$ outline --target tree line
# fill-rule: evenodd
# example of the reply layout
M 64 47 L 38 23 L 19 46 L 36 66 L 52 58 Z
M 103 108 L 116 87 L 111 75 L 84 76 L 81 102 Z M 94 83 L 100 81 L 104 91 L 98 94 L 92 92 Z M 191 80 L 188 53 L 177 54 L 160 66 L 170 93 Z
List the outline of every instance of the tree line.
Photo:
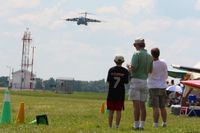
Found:
M 105 79 L 100 79 L 102 80 L 92 81 L 86 81 L 74 80 L 73 83 L 73 91 L 88 92 L 106 92 L 108 89 L 108 87 L 105 81 Z M 35 89 L 39 89 L 55 91 L 56 89 L 56 79 L 55 79 L 52 77 L 47 80 L 44 80 L 40 78 L 36 78 L 35 81 L 36 81 L 35 88 Z M 10 77 L 6 76 L 2 76 L 1 78 L 0 76 L 0 87 L 8 87 L 9 84 L 8 79 Z
M 86 81 L 74 80 L 73 83 L 73 91 L 88 92 L 104 92 L 108 90 L 107 84 L 106 83 L 104 79 L 100 79 L 102 80 L 92 81 Z M 40 88 L 47 90 L 52 90 L 52 91 L 56 90 L 56 80 L 52 77 L 47 80 L 43 80 L 39 78 L 36 79 L 36 83 L 35 88 L 38 89 L 42 89 Z

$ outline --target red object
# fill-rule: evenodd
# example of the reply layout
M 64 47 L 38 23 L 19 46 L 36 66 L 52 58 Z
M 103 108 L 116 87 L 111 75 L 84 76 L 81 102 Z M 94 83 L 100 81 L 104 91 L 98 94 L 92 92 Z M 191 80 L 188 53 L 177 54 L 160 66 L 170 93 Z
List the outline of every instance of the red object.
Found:
M 107 100 L 107 109 L 108 109 L 112 111 L 116 110 L 117 111 L 125 110 L 124 109 L 124 101 L 111 101 Z
M 197 89 L 200 89 L 200 80 L 189 80 L 185 81 L 181 81 L 181 83 L 188 86 L 193 87 Z
M 188 109 L 188 107 L 182 106 L 180 111 L 180 115 L 181 114 L 187 115 Z

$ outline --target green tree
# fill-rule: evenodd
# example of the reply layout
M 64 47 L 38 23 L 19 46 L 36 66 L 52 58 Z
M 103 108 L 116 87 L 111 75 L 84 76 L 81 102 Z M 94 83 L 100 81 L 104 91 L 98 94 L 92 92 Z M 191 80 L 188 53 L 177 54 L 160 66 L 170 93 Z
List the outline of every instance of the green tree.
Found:
M 1 77 L 0 78 L 0 87 L 8 87 L 8 76 L 3 76 Z
M 43 80 L 40 78 L 36 78 L 35 90 L 36 89 L 43 89 Z
M 56 82 L 54 78 L 52 77 L 48 80 L 43 81 L 43 82 L 45 89 L 50 90 L 54 90 L 56 86 Z

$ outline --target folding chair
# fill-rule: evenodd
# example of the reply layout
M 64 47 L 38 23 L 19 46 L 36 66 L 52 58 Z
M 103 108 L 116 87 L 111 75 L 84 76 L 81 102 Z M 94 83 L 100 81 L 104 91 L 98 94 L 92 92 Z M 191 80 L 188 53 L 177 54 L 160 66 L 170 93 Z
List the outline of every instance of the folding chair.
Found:
M 181 106 L 180 111 L 180 115 L 187 115 L 188 111 L 188 107 L 186 106 Z
M 196 111 L 195 113 L 195 108 L 197 101 L 197 99 L 195 95 L 189 95 L 188 97 L 189 107 L 189 111 L 187 115 L 190 116 L 197 116 Z
M 186 99 L 181 96 L 180 101 L 180 111 L 179 115 L 187 115 L 188 111 L 188 105 L 186 103 Z

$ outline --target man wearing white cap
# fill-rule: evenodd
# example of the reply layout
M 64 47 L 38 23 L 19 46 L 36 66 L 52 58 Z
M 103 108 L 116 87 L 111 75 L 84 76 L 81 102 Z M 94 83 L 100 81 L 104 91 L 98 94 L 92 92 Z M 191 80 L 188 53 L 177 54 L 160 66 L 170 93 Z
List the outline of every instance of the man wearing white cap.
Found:
M 151 71 L 152 67 L 152 64 L 153 60 L 151 55 L 146 52 L 148 51 L 144 49 L 145 47 L 145 40 L 141 38 L 140 39 L 136 39 L 133 45 L 137 51 L 137 52 L 134 53 L 132 57 L 131 64 L 127 65 L 128 68 L 131 74 L 131 77 L 130 86 L 128 99 L 132 101 L 133 101 L 133 105 L 134 111 L 133 110 L 134 116 L 133 130 L 134 129 L 144 129 L 144 125 L 146 118 L 146 110 L 145 103 L 147 99 L 148 94 L 147 85 L 147 81 L 148 75 Z
M 124 85 L 128 83 L 128 77 L 129 73 L 127 69 L 121 66 L 124 61 L 124 57 L 122 56 L 116 56 L 114 60 L 114 61 L 116 64 L 117 65 L 109 69 L 107 79 L 108 84 L 109 82 L 109 89 L 107 99 L 107 109 L 109 110 L 109 114 L 108 121 L 110 129 L 112 127 L 112 123 L 113 119 L 114 111 L 116 111 L 116 128 L 118 128 L 120 123 L 121 117 L 121 111 L 124 110 L 125 91 L 125 87 Z

